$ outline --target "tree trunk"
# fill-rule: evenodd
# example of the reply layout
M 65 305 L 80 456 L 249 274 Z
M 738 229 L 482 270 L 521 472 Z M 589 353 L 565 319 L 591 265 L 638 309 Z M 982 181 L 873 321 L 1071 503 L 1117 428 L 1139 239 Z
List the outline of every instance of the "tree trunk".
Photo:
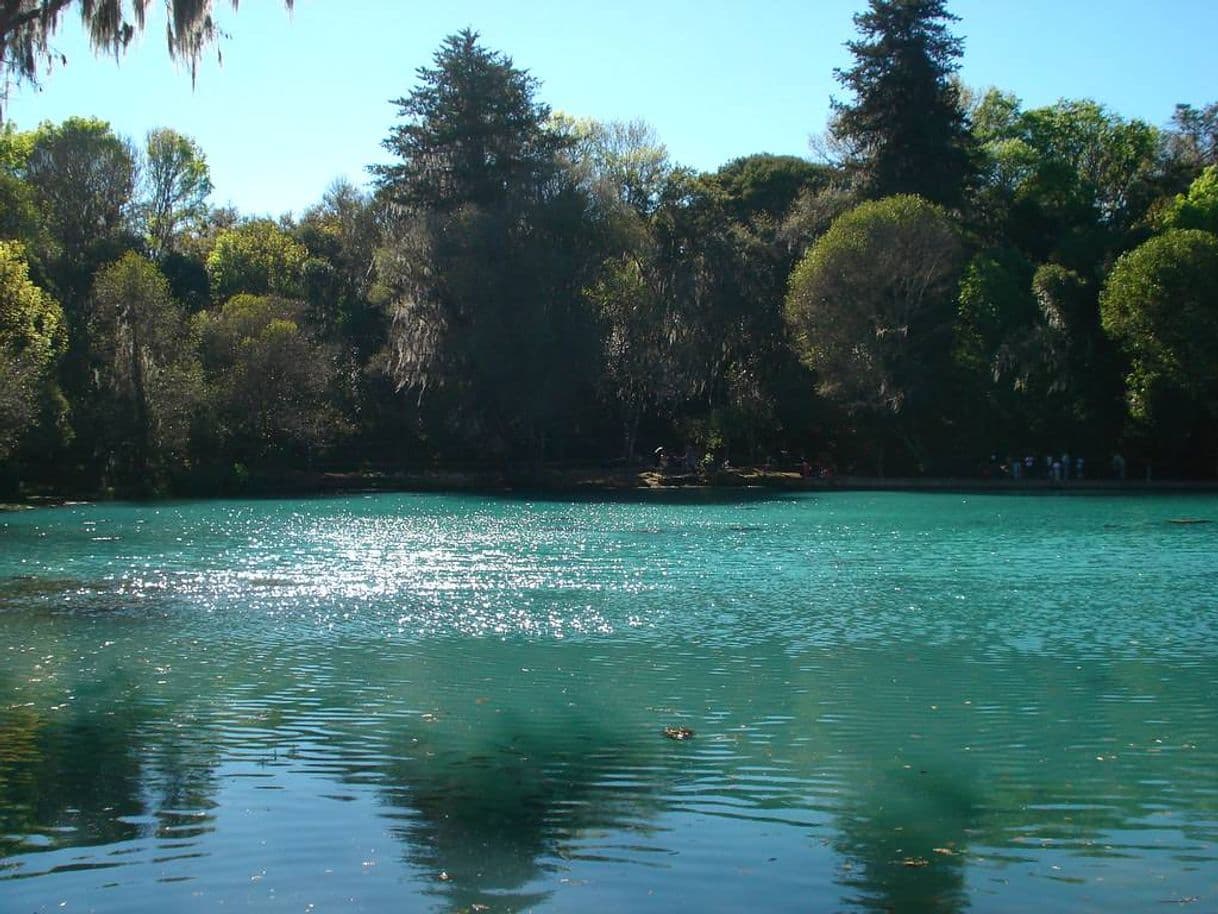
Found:
M 142 485 L 147 481 L 147 472 L 150 431 L 149 427 L 147 399 L 140 348 L 139 323 L 128 312 L 131 338 L 130 368 L 136 431 L 135 448 L 133 458 L 133 468 L 135 480 Z
M 641 418 L 641 410 L 630 408 L 623 424 L 624 440 L 623 456 L 627 463 L 633 463 L 635 459 L 638 431 Z

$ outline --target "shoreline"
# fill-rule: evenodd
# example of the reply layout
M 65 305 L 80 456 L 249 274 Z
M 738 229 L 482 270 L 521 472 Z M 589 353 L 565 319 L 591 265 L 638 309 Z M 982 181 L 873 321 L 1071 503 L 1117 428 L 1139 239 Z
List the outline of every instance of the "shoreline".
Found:
M 720 471 L 708 477 L 697 474 L 665 472 L 651 469 L 610 470 L 583 468 L 545 470 L 539 474 L 516 476 L 493 470 L 405 472 L 384 474 L 366 473 L 317 473 L 315 492 L 380 491 L 529 491 L 571 493 L 672 491 L 689 490 L 728 491 L 735 489 L 769 489 L 781 491 L 915 491 L 1021 493 L 1110 493 L 1218 492 L 1218 480 L 1143 480 L 1087 479 L 1066 481 L 993 479 L 966 477 L 909 477 L 835 476 L 827 478 L 807 478 L 794 471 L 777 471 L 746 467 Z
M 741 467 L 706 476 L 642 469 L 579 467 L 520 474 L 488 469 L 369 472 L 294 472 L 253 476 L 243 488 L 148 495 L 125 492 L 69 493 L 46 490 L 11 497 L 0 504 L 0 511 L 95 501 L 248 498 L 397 492 L 464 493 L 535 493 L 553 495 L 620 495 L 696 491 L 725 494 L 735 491 L 814 492 L 856 491 L 927 492 L 971 494 L 1117 494 L 1218 493 L 1218 480 L 1139 480 L 1087 479 L 1066 481 L 994 479 L 963 477 L 903 477 L 835 476 L 827 479 L 802 477 L 796 472 Z

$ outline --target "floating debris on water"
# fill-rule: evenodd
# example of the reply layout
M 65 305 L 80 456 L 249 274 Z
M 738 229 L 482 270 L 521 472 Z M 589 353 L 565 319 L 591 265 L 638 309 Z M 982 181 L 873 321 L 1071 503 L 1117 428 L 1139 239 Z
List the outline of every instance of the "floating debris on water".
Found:
M 690 739 L 695 735 L 695 731 L 689 727 L 677 726 L 665 726 L 662 731 L 662 735 L 670 739 L 681 741 Z

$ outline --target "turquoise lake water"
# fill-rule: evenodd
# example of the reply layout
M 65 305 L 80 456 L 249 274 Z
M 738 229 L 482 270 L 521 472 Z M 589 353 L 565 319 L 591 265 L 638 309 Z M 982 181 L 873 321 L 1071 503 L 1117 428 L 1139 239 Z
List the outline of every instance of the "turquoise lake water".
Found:
M 1165 910 L 1218 911 L 1218 498 L 834 493 L 725 498 L 692 493 L 603 500 L 488 496 L 380 495 L 330 499 L 82 505 L 0 514 L 0 911 L 643 911 L 1135 912 Z M 691 727 L 690 740 L 666 739 L 664 727 Z

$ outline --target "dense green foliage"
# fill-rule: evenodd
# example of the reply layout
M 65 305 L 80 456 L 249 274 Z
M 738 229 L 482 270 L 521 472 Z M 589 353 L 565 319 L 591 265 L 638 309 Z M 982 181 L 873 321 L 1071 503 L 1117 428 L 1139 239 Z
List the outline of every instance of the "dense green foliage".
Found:
M 757 153 L 701 175 L 672 162 L 655 131 L 642 122 L 599 123 L 549 111 L 532 76 L 467 30 L 447 39 L 397 106 L 372 194 L 340 181 L 298 218 L 252 219 L 206 204 L 211 184 L 204 150 L 171 129 L 152 131 L 141 149 L 93 118 L 0 133 L 0 479 L 64 487 L 211 491 L 298 469 L 406 469 L 473 463 L 530 471 L 549 461 L 635 462 L 661 445 L 700 461 L 810 461 L 852 472 L 972 474 L 1005 457 L 1069 451 L 1102 468 L 1116 451 L 1163 474 L 1212 475 L 1218 467 L 1218 372 L 1216 107 L 1179 107 L 1161 129 L 1080 99 L 1028 110 L 1009 93 L 970 93 L 953 78 L 963 49 L 943 0 L 868 0 L 842 81 L 853 99 L 837 105 L 830 131 L 843 155 L 835 164 Z
M 205 156 L 194 141 L 170 129 L 158 129 L 150 132 L 147 138 L 145 165 L 143 170 L 139 218 L 151 253 L 155 256 L 169 255 L 178 247 L 184 233 L 204 222 L 207 212 L 206 200 L 213 189 Z
M 133 252 L 102 268 L 96 277 L 88 320 L 93 387 L 89 404 L 96 423 L 96 443 L 112 480 L 141 486 L 150 480 L 150 476 L 186 462 L 188 437 L 200 392 L 198 358 L 182 307 L 172 297 L 168 281 L 153 263 Z
M 206 265 L 213 297 L 220 302 L 238 293 L 293 295 L 301 288 L 301 273 L 308 256 L 308 250 L 287 232 L 270 220 L 261 219 L 245 222 L 218 234 L 206 259 Z
M 1109 277 L 1101 298 L 1102 325 L 1128 356 L 1130 370 L 1126 385 L 1133 418 L 1148 423 L 1174 460 L 1214 469 L 1215 422 L 1218 418 L 1218 235 L 1194 229 L 1176 229 L 1151 239 L 1119 259 Z
M 302 328 L 301 305 L 290 300 L 242 293 L 232 297 L 217 311 L 202 312 L 195 320 L 211 399 L 209 432 L 215 446 L 244 464 L 268 462 L 280 467 L 296 458 L 306 459 L 330 442 L 343 423 L 328 400 L 334 377 L 333 356 L 327 347 L 310 340 Z
M 815 242 L 792 274 L 786 312 L 794 347 L 817 377 L 819 394 L 843 406 L 848 414 L 866 416 L 873 446 L 881 447 L 883 431 L 874 424 L 879 417 L 903 439 L 910 453 L 921 459 L 925 451 L 921 441 L 937 421 L 947 397 L 947 356 L 951 347 L 960 245 L 956 231 L 943 210 L 917 196 L 901 195 L 864 203 L 835 220 L 829 230 Z M 877 466 L 883 472 L 882 455 Z
M 1179 194 L 1165 207 L 1160 218 L 1160 223 L 1163 228 L 1190 229 L 1199 229 L 1218 234 L 1218 165 L 1211 165 L 1193 182 L 1186 194 Z
M 548 125 L 549 109 L 534 100 L 534 81 L 505 57 L 482 48 L 468 30 L 449 39 L 435 57 L 435 69 L 420 69 L 420 87 L 397 103 L 408 123 L 394 129 L 385 145 L 401 162 L 379 168 L 381 194 L 390 202 L 386 242 L 378 257 L 382 281 L 390 293 L 392 371 L 399 385 L 421 392 L 437 387 L 445 393 L 454 430 L 491 454 L 530 451 L 535 459 L 544 458 L 546 438 L 570 427 L 580 400 L 591 392 L 597 339 L 593 320 L 582 294 L 598 263 L 595 225 L 588 217 L 588 198 L 562 166 L 559 154 L 571 141 Z
M 0 241 L 0 464 L 16 452 L 27 434 L 36 423 L 45 401 L 53 395 L 55 362 L 61 353 L 66 340 L 62 310 L 53 298 L 30 281 L 24 249 L 19 243 Z

